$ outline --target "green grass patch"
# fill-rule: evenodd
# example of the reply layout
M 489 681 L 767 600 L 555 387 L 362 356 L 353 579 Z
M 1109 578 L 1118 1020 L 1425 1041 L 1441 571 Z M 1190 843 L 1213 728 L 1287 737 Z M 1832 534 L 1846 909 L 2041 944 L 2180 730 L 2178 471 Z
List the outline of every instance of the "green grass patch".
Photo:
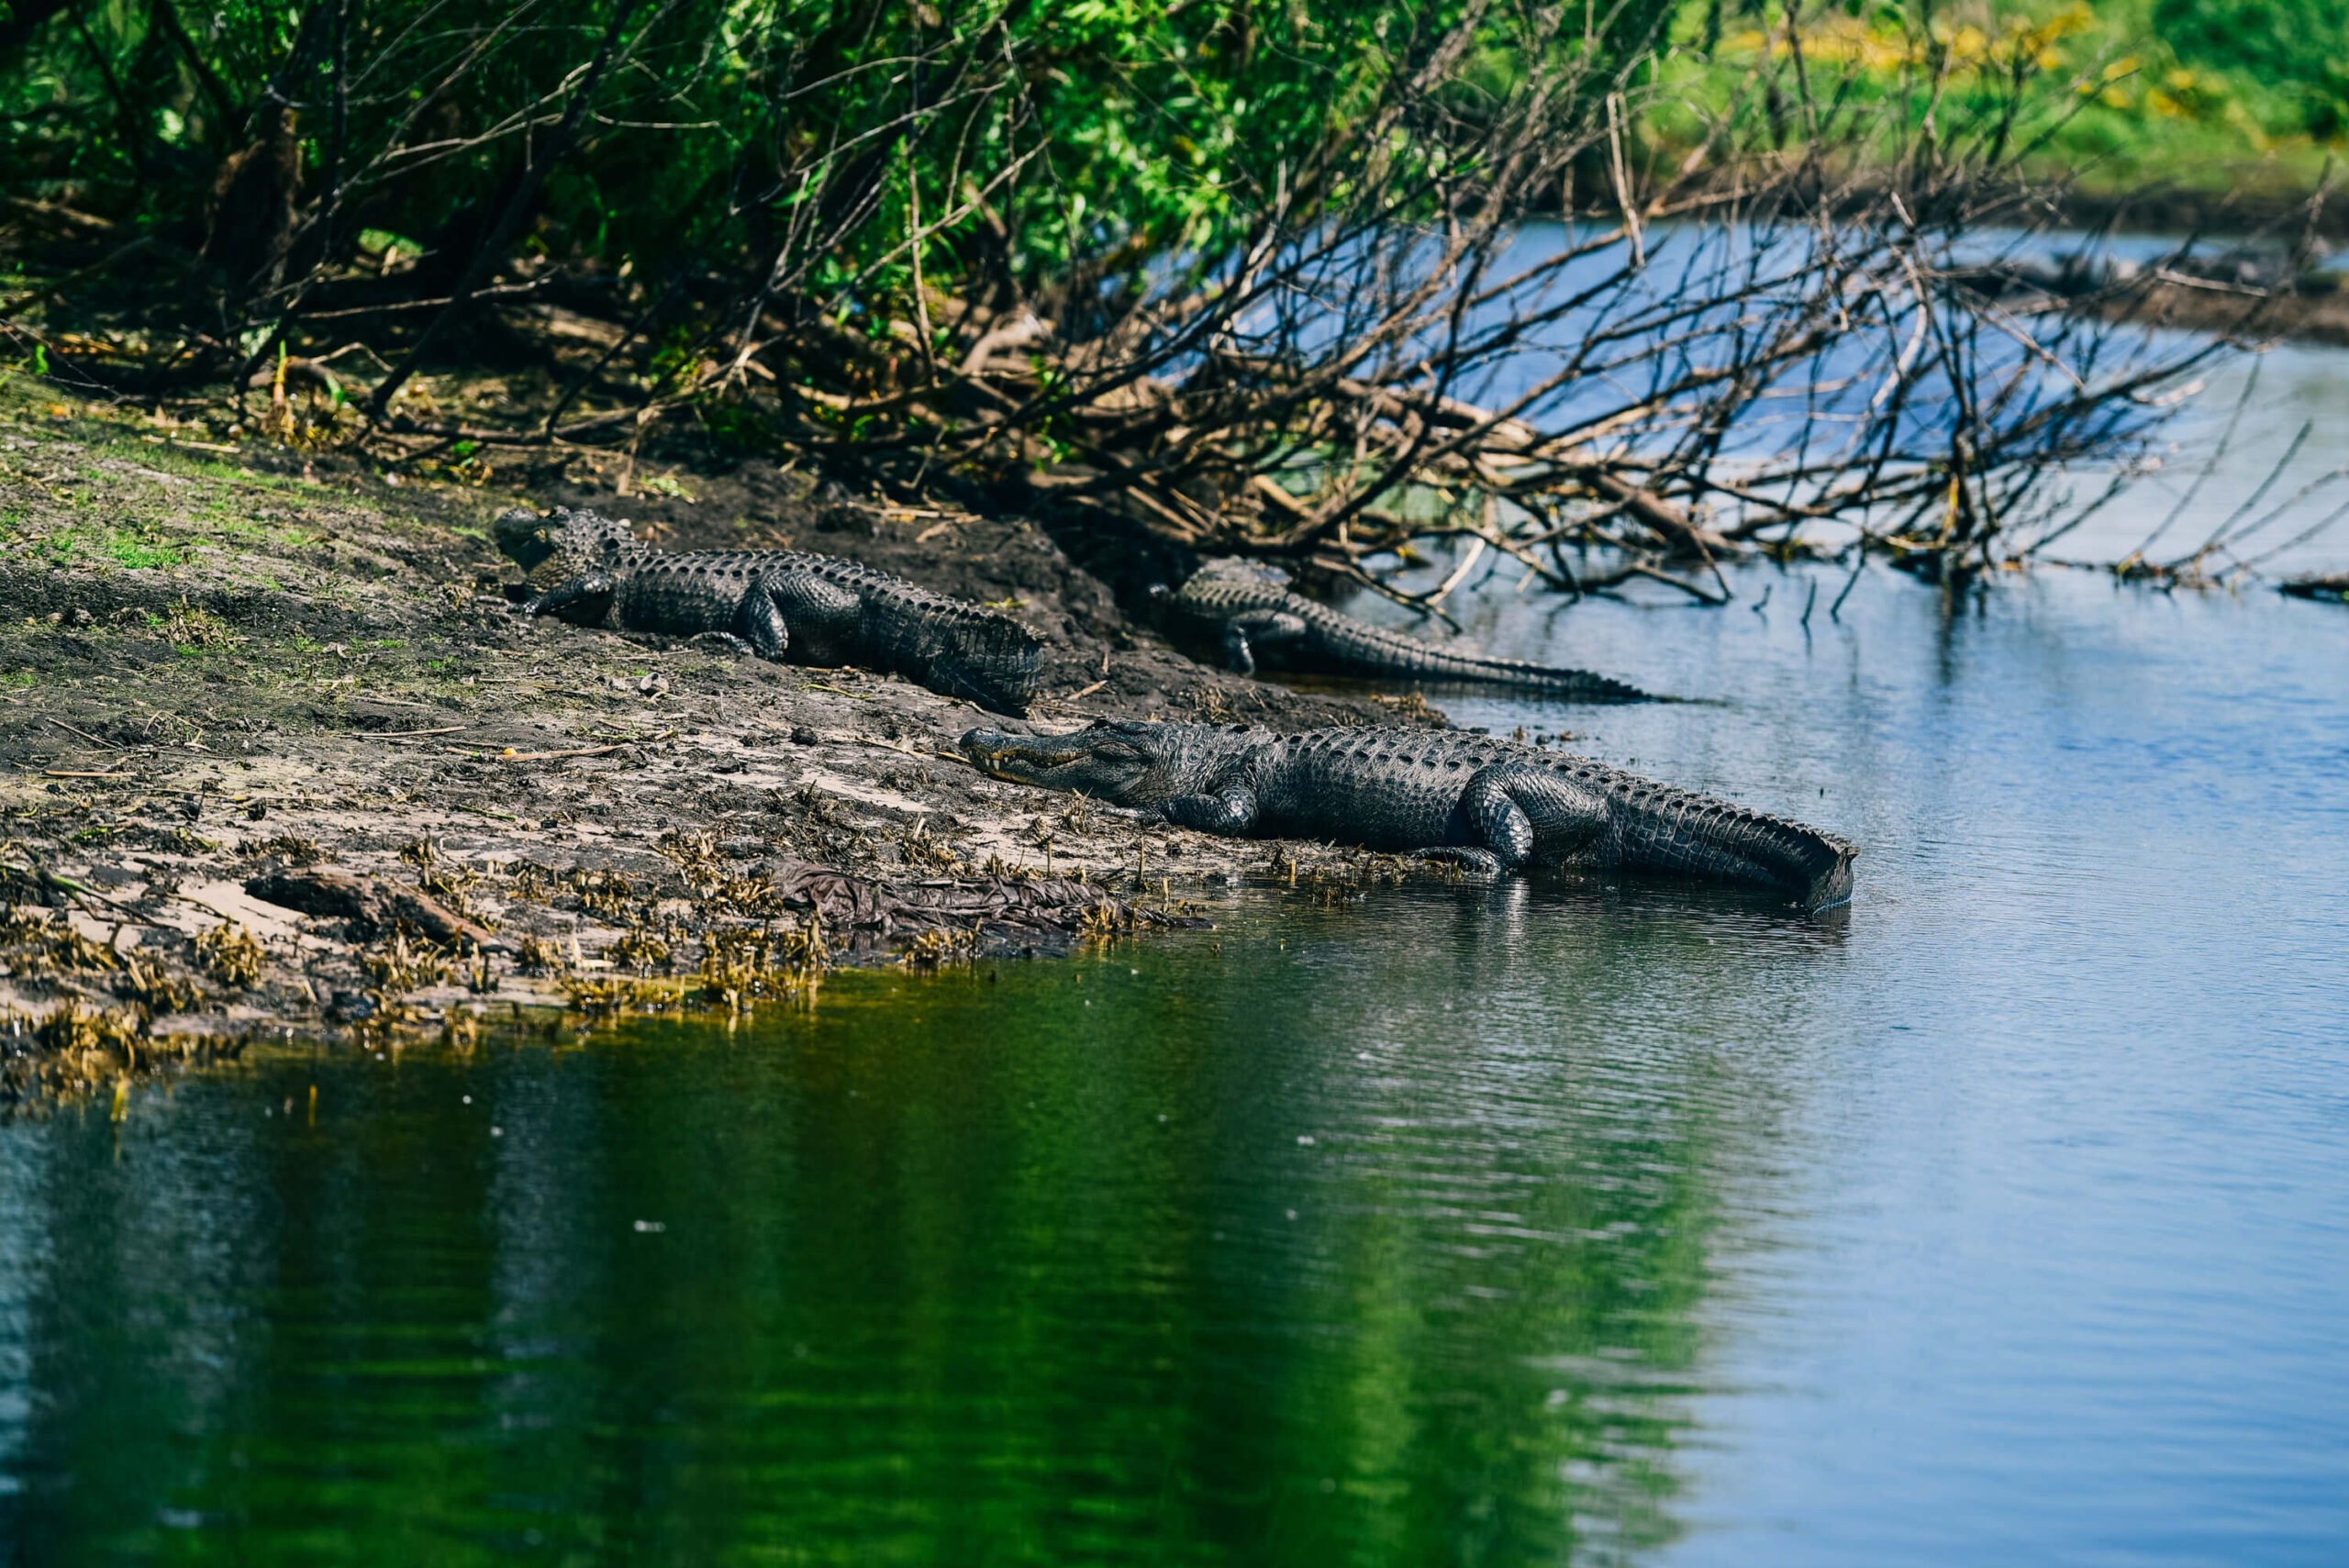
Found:
M 180 550 L 131 529 L 116 529 L 109 536 L 104 548 L 106 554 L 119 564 L 135 569 L 155 569 L 184 564 L 186 556 Z

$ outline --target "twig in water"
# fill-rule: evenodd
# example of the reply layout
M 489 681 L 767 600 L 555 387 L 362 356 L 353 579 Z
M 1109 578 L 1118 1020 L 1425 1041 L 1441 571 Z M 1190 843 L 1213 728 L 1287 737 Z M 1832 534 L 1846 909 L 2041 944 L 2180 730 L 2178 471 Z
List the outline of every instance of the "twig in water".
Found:
M 1856 546 L 1854 568 L 1843 587 L 1831 606 L 1831 621 L 1840 622 L 1840 609 L 1855 585 L 1865 566 L 1866 539 L 1864 534 Z

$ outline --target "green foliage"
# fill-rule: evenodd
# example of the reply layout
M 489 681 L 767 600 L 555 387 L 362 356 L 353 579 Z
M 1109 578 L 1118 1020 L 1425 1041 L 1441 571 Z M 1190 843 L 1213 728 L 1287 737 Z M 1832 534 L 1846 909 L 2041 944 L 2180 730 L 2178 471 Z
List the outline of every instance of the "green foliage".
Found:
M 2234 72 L 2266 88 L 2297 114 L 2299 128 L 2320 141 L 2336 139 L 2349 128 L 2349 4 L 2342 0 L 2154 0 L 2151 17 L 2155 32 L 2181 61 Z
M 453 268 L 507 199 L 609 34 L 618 66 L 600 82 L 577 142 L 549 171 L 522 241 L 524 250 L 667 284 L 688 273 L 788 273 L 783 284 L 872 329 L 915 282 L 1003 272 L 1025 284 L 1134 272 L 1155 256 L 1216 254 L 1284 195 L 1308 207 L 1342 195 L 1341 150 L 1364 131 L 1397 75 L 1421 70 L 1464 1 L 1084 0 L 871 5 L 867 0 L 684 0 L 665 11 L 614 0 L 529 12 L 480 1 L 364 0 L 348 6 L 155 0 L 52 18 L 0 66 L 0 184 L 29 196 L 71 191 L 78 203 L 201 248 L 226 161 L 262 143 L 273 96 L 293 105 L 303 244 L 379 267 Z M 1620 64 L 1638 59 L 1670 12 L 1665 0 L 1639 0 L 1600 18 L 1580 49 Z M 1515 44 L 1497 20 L 1450 99 L 1469 125 Z M 1474 160 L 1473 139 L 1435 119 L 1401 129 L 1431 170 Z

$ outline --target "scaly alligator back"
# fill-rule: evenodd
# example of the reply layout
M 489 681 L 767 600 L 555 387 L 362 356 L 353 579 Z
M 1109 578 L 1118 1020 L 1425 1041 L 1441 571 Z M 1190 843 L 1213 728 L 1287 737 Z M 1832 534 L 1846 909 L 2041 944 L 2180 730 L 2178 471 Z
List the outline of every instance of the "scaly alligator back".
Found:
M 1265 815 L 1259 820 L 1269 831 L 1346 840 L 1386 850 L 1474 842 L 1457 812 L 1469 781 L 1485 769 L 1498 767 L 1540 771 L 1591 792 L 1606 802 L 1606 826 L 1596 833 L 1553 834 L 1537 816 L 1534 861 L 1586 869 L 1613 869 L 1783 889 L 1814 908 L 1849 897 L 1854 845 L 1805 825 L 1624 772 L 1586 757 L 1557 753 L 1496 738 L 1442 731 L 1339 728 L 1281 736 L 1254 731 L 1250 741 L 1264 757 L 1252 772 Z

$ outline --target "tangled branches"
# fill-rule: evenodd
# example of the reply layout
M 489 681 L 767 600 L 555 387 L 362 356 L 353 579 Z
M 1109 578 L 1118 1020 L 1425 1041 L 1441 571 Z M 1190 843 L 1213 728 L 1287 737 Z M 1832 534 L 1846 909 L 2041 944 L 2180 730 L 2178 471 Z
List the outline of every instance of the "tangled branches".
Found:
M 2048 474 L 2081 463 L 2121 473 L 2205 360 L 2261 326 L 2262 289 L 2217 333 L 2181 341 L 2122 325 L 2132 284 L 2045 287 L 2064 180 L 2045 150 L 2082 99 L 2058 33 L 2018 22 L 1961 45 L 1932 20 L 1791 10 L 1743 39 L 1651 0 L 1591 10 L 1485 0 L 1354 6 L 840 7 L 820 0 L 604 0 L 551 19 L 530 6 L 471 6 L 453 28 L 424 0 L 305 6 L 292 28 L 234 6 L 199 40 L 165 0 L 83 36 L 37 21 L 15 43 L 17 65 L 80 84 L 58 113 L 87 132 L 77 167 L 95 215 L 47 196 L 17 200 L 15 224 L 63 266 L 17 303 L 112 323 L 78 336 L 45 329 L 75 373 L 139 396 L 190 379 L 271 392 L 262 429 L 366 442 L 391 457 L 543 445 L 640 449 L 672 423 L 723 448 L 796 454 L 907 494 L 950 484 L 996 502 L 1112 516 L 1184 547 L 1283 558 L 1375 584 L 1430 539 L 1464 540 L 1464 569 L 1490 550 L 1568 593 L 1645 574 L 1718 599 L 1723 553 L 1851 541 L 1932 575 L 1979 571 L 2043 523 Z M 540 366 L 460 417 L 418 379 L 462 343 Z M 178 131 L 115 110 L 139 71 L 168 83 Z

